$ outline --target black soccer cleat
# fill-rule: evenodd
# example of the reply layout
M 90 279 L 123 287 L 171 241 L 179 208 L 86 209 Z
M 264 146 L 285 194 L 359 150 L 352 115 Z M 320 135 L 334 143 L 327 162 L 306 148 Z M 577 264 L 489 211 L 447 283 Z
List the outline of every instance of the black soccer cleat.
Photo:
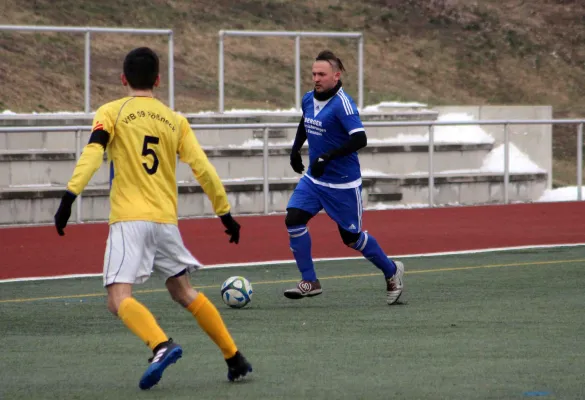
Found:
M 227 377 L 229 381 L 236 381 L 241 379 L 246 376 L 248 372 L 252 372 L 252 366 L 238 350 L 234 356 L 226 360 L 228 367 L 228 372 Z

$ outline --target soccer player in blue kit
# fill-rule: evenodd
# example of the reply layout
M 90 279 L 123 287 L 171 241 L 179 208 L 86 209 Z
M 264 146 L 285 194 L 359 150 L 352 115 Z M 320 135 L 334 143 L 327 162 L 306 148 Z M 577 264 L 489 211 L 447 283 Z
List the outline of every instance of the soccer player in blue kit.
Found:
M 296 187 L 287 206 L 286 224 L 290 240 L 290 246 L 303 279 L 293 288 L 286 290 L 283 294 L 290 299 L 297 299 L 319 295 L 323 292 L 316 274 L 311 253 L 311 240 L 307 225 L 310 219 L 323 209 L 337 224 L 343 242 L 348 246 L 359 251 L 378 268 L 383 272 L 386 282 L 388 305 L 396 303 L 403 291 L 404 266 L 402 262 L 389 259 L 372 235 L 362 230 L 362 216 L 363 208 L 361 195 L 362 181 L 357 151 L 367 145 L 367 137 L 356 106 L 352 98 L 342 88 L 341 75 L 345 70 L 341 61 L 333 52 L 325 50 L 318 55 L 312 67 L 314 90 L 306 93 L 302 101 L 303 116 L 299 124 L 290 156 L 290 164 L 295 172 L 303 174 L 304 168 L 300 150 L 307 139 L 309 146 L 309 168 Z

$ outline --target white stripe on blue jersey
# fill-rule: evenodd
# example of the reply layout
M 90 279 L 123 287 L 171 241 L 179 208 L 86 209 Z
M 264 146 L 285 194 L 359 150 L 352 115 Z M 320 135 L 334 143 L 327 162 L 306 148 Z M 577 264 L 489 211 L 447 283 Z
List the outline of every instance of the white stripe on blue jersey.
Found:
M 342 87 L 341 87 L 337 93 L 337 95 L 341 98 L 346 114 L 346 115 L 350 115 L 354 114 L 353 108 L 348 98 L 345 94 Z

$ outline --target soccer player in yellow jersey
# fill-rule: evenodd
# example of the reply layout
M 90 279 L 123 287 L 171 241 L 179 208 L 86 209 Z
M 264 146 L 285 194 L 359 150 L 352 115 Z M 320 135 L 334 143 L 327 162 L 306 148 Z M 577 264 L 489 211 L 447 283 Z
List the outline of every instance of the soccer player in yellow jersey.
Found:
M 194 290 L 189 281 L 190 272 L 202 266 L 184 246 L 177 224 L 176 156 L 189 165 L 224 225 L 231 242 L 238 243 L 240 226 L 232 217 L 225 189 L 214 168 L 201 148 L 186 119 L 170 109 L 154 97 L 153 90 L 160 82 L 158 57 L 151 49 L 143 47 L 129 51 L 123 63 L 122 84 L 129 87 L 128 96 L 101 106 L 95 114 L 91 136 L 79 159 L 55 217 L 55 225 L 60 236 L 64 234 L 74 200 L 83 190 L 102 163 L 104 151 L 107 151 L 110 168 L 110 200 L 109 233 L 104 257 L 103 278 L 108 297 L 108 309 L 116 316 L 154 352 L 148 367 L 139 384 L 140 389 L 149 389 L 159 381 L 165 368 L 182 357 L 182 348 L 165 334 L 149 310 L 132 296 L 132 285 L 146 282 L 153 269 L 165 276 L 166 286 L 173 300 L 187 309 L 222 352 L 228 366 L 228 380 L 237 380 L 252 371 L 252 367 L 238 350 L 217 309 L 203 294 Z

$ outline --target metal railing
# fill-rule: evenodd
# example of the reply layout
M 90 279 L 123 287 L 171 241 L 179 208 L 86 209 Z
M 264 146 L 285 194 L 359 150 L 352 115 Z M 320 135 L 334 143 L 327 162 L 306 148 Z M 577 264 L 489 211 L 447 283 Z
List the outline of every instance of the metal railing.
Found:
M 225 77 L 224 46 L 224 36 L 254 37 L 295 37 L 295 106 L 296 110 L 300 110 L 301 106 L 301 83 L 300 60 L 300 37 L 307 37 L 353 38 L 358 39 L 358 108 L 363 109 L 363 64 L 364 60 L 363 49 L 364 41 L 362 32 L 325 32 L 281 31 L 259 31 L 237 30 L 219 30 L 219 104 L 218 109 L 220 113 L 224 113 L 224 81 Z
M 428 121 L 376 122 L 363 122 L 364 127 L 427 127 L 429 136 L 428 161 L 429 166 L 428 177 L 428 202 L 430 207 L 434 207 L 434 192 L 435 182 L 434 159 L 434 126 L 503 125 L 504 133 L 504 195 L 503 204 L 509 204 L 510 162 L 509 154 L 510 142 L 509 125 L 551 125 L 564 124 L 577 125 L 577 200 L 583 200 L 582 196 L 583 176 L 583 127 L 585 119 L 557 119 L 555 120 L 486 120 L 464 121 Z M 190 124 L 191 128 L 196 129 L 223 130 L 230 129 L 263 129 L 263 206 L 265 215 L 270 212 L 269 205 L 269 129 L 297 128 L 298 123 L 255 123 L 253 124 Z M 74 132 L 76 139 L 76 159 L 78 159 L 82 149 L 81 140 L 81 132 L 90 131 L 92 126 L 79 125 L 79 126 L 2 127 L 0 127 L 0 133 L 37 132 Z M 81 222 L 81 211 L 82 203 L 81 195 L 76 203 L 77 207 L 77 222 Z
M 168 76 L 169 86 L 168 90 L 169 98 L 168 103 L 170 108 L 174 110 L 174 48 L 173 31 L 169 29 L 144 29 L 124 28 L 90 27 L 72 27 L 50 26 L 20 25 L 0 25 L 0 31 L 58 32 L 65 33 L 85 33 L 84 60 L 84 111 L 87 113 L 91 112 L 90 88 L 91 84 L 90 79 L 91 65 L 91 33 L 116 33 L 133 34 L 156 35 L 168 35 Z

